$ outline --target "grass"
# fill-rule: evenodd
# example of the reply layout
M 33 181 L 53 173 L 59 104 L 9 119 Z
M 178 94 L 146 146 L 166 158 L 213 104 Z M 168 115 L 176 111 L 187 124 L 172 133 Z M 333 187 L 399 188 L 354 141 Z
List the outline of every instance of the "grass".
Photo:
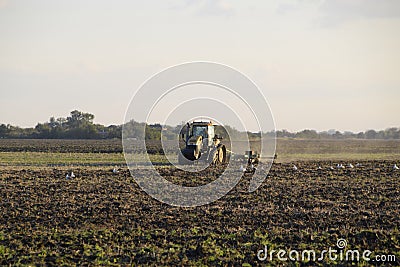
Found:
M 123 153 L 64 153 L 42 152 L 0 152 L 0 166 L 50 166 L 54 165 L 58 166 L 75 165 L 83 166 L 100 165 L 106 165 L 110 166 L 115 165 L 124 165 L 126 163 Z M 164 162 L 165 158 L 161 155 L 148 155 L 153 162 Z M 145 154 L 137 154 L 139 162 L 142 157 L 145 161 Z
M 276 152 L 278 155 L 277 162 L 288 162 L 302 160 L 331 160 L 333 161 L 348 160 L 400 160 L 400 140 L 363 140 L 359 139 L 339 140 L 321 140 L 317 139 L 313 140 L 307 139 L 289 139 L 281 138 L 277 140 Z
M 83 164 L 81 165 L 89 164 L 106 164 L 110 165 L 117 164 L 121 164 L 126 163 L 122 153 L 108 153 L 110 154 L 102 153 L 59 153 L 37 152 L 0 152 L 0 164 L 8 166 L 19 165 L 35 166 L 40 165 L 40 166 L 51 165 L 66 165 Z

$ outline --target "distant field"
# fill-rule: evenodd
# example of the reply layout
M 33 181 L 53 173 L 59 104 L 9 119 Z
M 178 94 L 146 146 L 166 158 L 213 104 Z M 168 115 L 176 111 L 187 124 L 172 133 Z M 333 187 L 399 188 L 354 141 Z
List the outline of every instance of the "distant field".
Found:
M 290 139 L 278 139 L 277 146 L 278 161 L 283 162 L 302 160 L 400 160 L 400 140 L 312 140 Z
M 53 152 L 72 153 L 76 152 L 85 153 L 115 153 L 122 152 L 121 140 L 116 139 L 110 140 L 72 140 L 46 139 L 0 139 L 0 152 Z
M 0 165 L 6 166 L 19 165 L 30 165 L 34 166 L 55 165 L 122 165 L 126 163 L 122 153 L 121 140 L 16 140 L 0 139 Z M 276 152 L 278 156 L 277 162 L 286 162 L 302 160 L 331 160 L 335 161 L 339 160 L 400 160 L 400 140 L 311 140 L 289 139 L 278 139 Z M 148 142 L 148 150 L 153 161 L 165 162 L 165 158 L 158 155 L 163 152 L 161 147 L 155 142 Z M 173 154 L 176 152 L 171 148 L 167 147 L 167 153 Z M 136 151 L 133 144 L 133 152 L 143 154 L 145 151 Z

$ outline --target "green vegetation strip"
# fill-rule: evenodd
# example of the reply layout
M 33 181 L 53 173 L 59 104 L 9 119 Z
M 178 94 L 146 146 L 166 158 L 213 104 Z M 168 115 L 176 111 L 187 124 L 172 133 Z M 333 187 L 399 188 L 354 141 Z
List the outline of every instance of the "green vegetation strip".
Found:
M 35 152 L 0 152 L 0 164 L 3 165 L 58 165 L 81 164 L 120 164 L 125 162 L 123 154 L 119 153 L 57 153 Z
M 0 152 L 0 165 L 5 166 L 38 166 L 61 165 L 79 165 L 83 166 L 88 165 L 117 165 L 126 164 L 124 156 L 122 153 L 58 153 L 36 152 Z M 165 162 L 165 158 L 161 155 L 150 155 L 150 159 L 154 162 Z M 145 154 L 137 154 L 140 156 L 137 158 L 140 162 L 141 159 L 145 160 Z

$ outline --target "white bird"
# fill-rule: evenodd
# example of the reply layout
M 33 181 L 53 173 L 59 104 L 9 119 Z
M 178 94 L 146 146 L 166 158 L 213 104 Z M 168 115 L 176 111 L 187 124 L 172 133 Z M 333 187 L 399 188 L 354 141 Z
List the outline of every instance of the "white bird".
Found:
M 119 172 L 117 168 L 115 167 L 114 167 L 112 172 L 114 173 L 112 174 L 118 174 Z
M 399 170 L 399 167 L 395 164 L 394 163 L 393 169 L 395 170 Z
M 298 167 L 295 165 L 293 165 L 293 170 L 296 171 L 298 170 Z
M 334 167 L 332 166 L 330 166 L 330 170 L 334 170 Z
M 75 178 L 76 177 L 72 171 L 71 170 L 70 178 Z
M 349 168 L 354 168 L 354 167 L 350 162 L 348 165 Z
M 317 170 L 318 168 L 318 170 L 322 170 L 321 166 L 318 166 Z
M 242 164 L 239 169 L 242 173 L 243 172 L 246 170 L 243 166 Z
M 69 180 L 70 178 L 70 176 L 67 172 L 66 179 Z
M 358 163 L 354 166 L 359 167 L 363 166 L 362 165 L 361 163 Z
M 337 164 L 337 168 L 340 169 L 344 169 L 344 168 L 343 164 Z
M 255 171 L 256 169 L 256 168 L 252 162 L 250 165 L 250 169 L 251 171 Z

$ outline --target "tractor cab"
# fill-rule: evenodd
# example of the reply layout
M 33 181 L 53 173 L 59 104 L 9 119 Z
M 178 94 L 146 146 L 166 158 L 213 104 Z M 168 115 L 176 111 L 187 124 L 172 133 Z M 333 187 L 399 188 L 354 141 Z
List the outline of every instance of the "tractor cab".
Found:
M 191 124 L 187 125 L 188 134 L 187 136 L 189 140 L 192 137 L 197 137 L 201 136 L 203 141 L 203 145 L 206 147 L 211 146 L 213 142 L 214 136 L 215 138 L 214 125 L 210 122 L 194 122 Z
M 208 132 L 208 128 L 207 126 L 197 125 L 195 126 L 193 126 L 191 130 L 191 136 L 201 136 L 204 138 L 202 139 L 208 138 L 209 134 Z

